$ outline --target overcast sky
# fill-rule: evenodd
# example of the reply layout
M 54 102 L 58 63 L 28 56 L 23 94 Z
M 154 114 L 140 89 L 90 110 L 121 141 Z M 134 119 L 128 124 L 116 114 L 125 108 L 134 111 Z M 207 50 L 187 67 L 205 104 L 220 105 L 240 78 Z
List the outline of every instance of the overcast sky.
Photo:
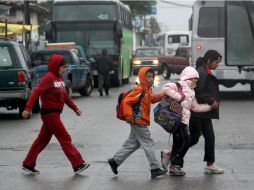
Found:
M 181 6 L 177 6 L 172 4 L 165 3 L 164 1 L 160 0 L 159 0 L 157 4 L 157 19 L 159 23 L 162 23 L 162 30 L 166 31 L 173 30 L 188 30 L 188 21 L 190 17 L 192 12 L 192 8 L 188 7 Z M 166 1 L 179 4 L 190 6 L 192 6 L 195 0 L 182 1 L 180 0 L 164 0 Z

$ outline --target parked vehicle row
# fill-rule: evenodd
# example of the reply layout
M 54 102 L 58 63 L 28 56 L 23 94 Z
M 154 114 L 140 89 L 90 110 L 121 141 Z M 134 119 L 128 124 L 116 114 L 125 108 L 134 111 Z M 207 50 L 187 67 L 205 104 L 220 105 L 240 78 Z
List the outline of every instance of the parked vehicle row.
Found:
M 29 99 L 31 92 L 38 84 L 41 78 L 47 73 L 48 69 L 47 65 L 50 57 L 53 54 L 59 54 L 63 55 L 69 64 L 69 67 L 64 77 L 67 92 L 71 95 L 73 91 L 78 91 L 83 96 L 88 96 L 91 94 L 94 85 L 90 62 L 86 58 L 85 51 L 79 46 L 73 49 L 61 48 L 54 47 L 54 48 L 33 51 L 30 56 L 24 46 L 18 43 L 8 40 L 0 40 L 0 108 L 3 107 L 8 110 L 17 109 L 19 110 L 19 117 L 22 117 L 22 113 L 25 108 L 27 100 Z M 39 113 L 40 109 L 39 98 L 33 108 L 33 113 Z

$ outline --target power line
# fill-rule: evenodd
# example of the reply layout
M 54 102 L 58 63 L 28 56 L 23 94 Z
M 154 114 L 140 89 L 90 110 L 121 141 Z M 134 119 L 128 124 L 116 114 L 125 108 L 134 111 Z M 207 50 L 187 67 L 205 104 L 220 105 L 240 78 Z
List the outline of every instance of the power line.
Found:
M 171 1 L 161 0 L 161 2 L 166 3 L 177 6 L 189 8 L 192 8 L 192 6 L 190 5 L 183 4 L 172 2 Z

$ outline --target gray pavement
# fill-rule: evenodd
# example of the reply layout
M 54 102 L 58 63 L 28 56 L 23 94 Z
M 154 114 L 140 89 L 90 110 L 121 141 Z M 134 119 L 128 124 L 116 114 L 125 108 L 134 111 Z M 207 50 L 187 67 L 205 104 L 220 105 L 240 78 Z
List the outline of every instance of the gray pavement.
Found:
M 40 128 L 41 123 L 39 115 L 33 115 L 31 119 L 26 121 L 17 119 L 17 111 L 10 112 L 0 109 L 0 190 L 80 190 L 138 190 L 163 189 L 197 190 L 201 189 L 212 190 L 232 190 L 237 189 L 254 190 L 254 147 L 253 139 L 254 133 L 253 127 L 254 119 L 253 114 L 254 98 L 249 97 L 247 92 L 248 86 L 235 87 L 234 92 L 222 92 L 223 100 L 221 104 L 221 119 L 214 122 L 216 137 L 216 160 L 218 164 L 225 169 L 224 175 L 207 175 L 203 174 L 203 169 L 205 165 L 203 161 L 203 138 L 201 137 L 199 144 L 190 149 L 186 156 L 184 169 L 186 172 L 186 177 L 174 177 L 167 175 L 157 179 L 151 179 L 150 176 L 149 166 L 144 153 L 141 149 L 132 154 L 119 168 L 119 173 L 117 177 L 112 173 L 106 161 L 110 157 L 118 150 L 129 134 L 129 125 L 115 118 L 115 107 L 119 93 L 131 88 L 137 78 L 133 77 L 130 84 L 119 88 L 113 88 L 110 92 L 110 96 L 99 97 L 96 88 L 90 97 L 81 97 L 77 94 L 74 94 L 74 100 L 84 113 L 83 117 L 77 117 L 71 110 L 66 107 L 62 115 L 63 120 L 72 137 L 74 143 L 87 161 L 91 162 L 91 166 L 80 175 L 74 176 L 69 162 L 63 153 L 57 141 L 53 138 L 48 146 L 40 155 L 38 159 L 36 168 L 40 170 L 41 174 L 33 176 L 24 174 L 21 169 L 21 164 L 31 144 L 36 137 Z M 156 145 L 156 151 L 158 159 L 160 150 L 168 148 L 168 135 L 158 126 L 152 120 L 150 128 L 151 133 Z M 161 85 L 169 82 L 159 77 L 155 81 L 154 91 L 157 92 L 161 90 Z M 177 76 L 173 76 L 173 79 L 177 79 Z

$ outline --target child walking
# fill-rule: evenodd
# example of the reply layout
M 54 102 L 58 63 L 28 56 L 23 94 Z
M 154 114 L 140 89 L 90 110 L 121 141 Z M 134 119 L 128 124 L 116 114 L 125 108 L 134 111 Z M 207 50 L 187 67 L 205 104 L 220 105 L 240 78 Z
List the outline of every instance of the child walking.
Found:
M 198 72 L 192 67 L 188 66 L 183 70 L 181 74 L 179 83 L 185 96 L 183 97 L 179 92 L 176 83 L 170 83 L 166 84 L 163 88 L 163 92 L 168 96 L 180 102 L 183 108 L 182 115 L 182 120 L 180 125 L 177 129 L 173 134 L 173 142 L 171 154 L 170 153 L 171 164 L 169 168 L 169 175 L 177 175 L 182 176 L 186 173 L 182 170 L 184 162 L 184 157 L 188 150 L 191 142 L 189 132 L 188 134 L 187 126 L 188 126 L 191 113 L 191 110 L 195 112 L 205 112 L 217 107 L 218 107 L 218 104 L 214 104 L 211 106 L 207 104 L 198 104 L 197 99 L 196 101 L 194 89 L 199 78 Z M 164 159 L 168 159 L 169 153 L 165 154 L 162 154 L 162 163 L 164 168 L 168 168 L 168 165 L 166 165 Z
M 41 96 L 41 118 L 43 122 L 42 126 L 37 138 L 32 145 L 23 163 L 23 170 L 30 174 L 39 174 L 39 171 L 35 169 L 36 164 L 36 160 L 40 152 L 47 146 L 51 139 L 52 135 L 56 137 L 60 144 L 65 154 L 71 163 L 75 174 L 77 174 L 88 168 L 90 164 L 84 161 L 80 153 L 72 143 L 71 138 L 69 134 L 65 128 L 60 118 L 60 115 L 63 109 L 64 103 L 65 103 L 75 112 L 77 116 L 81 116 L 82 112 L 79 110 L 65 90 L 65 84 L 63 78 L 64 73 L 68 65 L 63 56 L 54 54 L 50 58 L 48 65 L 48 73 L 42 79 L 40 83 L 37 88 L 33 91 L 31 96 L 29 99 L 24 112 L 22 114 L 24 119 L 28 119 L 30 115 L 31 110 L 35 101 Z
M 155 146 L 150 134 L 148 126 L 150 125 L 150 109 L 151 103 L 155 103 L 159 101 L 165 96 L 161 93 L 154 95 L 151 88 L 153 84 L 154 80 L 154 72 L 148 67 L 144 67 L 139 70 L 138 76 L 141 84 L 134 88 L 124 99 L 124 103 L 123 108 L 124 112 L 124 116 L 129 124 L 130 122 L 131 129 L 129 137 L 119 150 L 112 158 L 108 159 L 108 162 L 114 174 L 118 174 L 117 168 L 123 163 L 125 159 L 129 157 L 133 152 L 142 147 L 145 153 L 150 165 L 151 173 L 151 179 L 165 174 L 167 171 L 161 169 L 160 164 L 157 160 L 155 156 Z M 134 104 L 138 102 L 140 98 L 142 96 L 141 100 L 141 104 L 138 111 L 134 113 L 132 108 Z

